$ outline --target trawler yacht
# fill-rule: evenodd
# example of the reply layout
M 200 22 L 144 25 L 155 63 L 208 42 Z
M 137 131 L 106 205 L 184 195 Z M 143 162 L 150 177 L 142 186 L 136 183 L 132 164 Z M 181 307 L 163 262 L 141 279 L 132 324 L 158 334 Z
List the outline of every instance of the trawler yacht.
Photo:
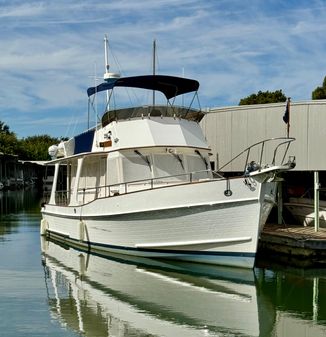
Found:
M 114 109 L 108 104 L 99 124 L 70 139 L 50 148 L 52 159 L 49 163 L 54 169 L 52 189 L 42 206 L 41 234 L 83 249 L 101 253 L 112 252 L 144 257 L 176 259 L 187 261 L 253 268 L 259 235 L 275 200 L 278 173 L 292 168 L 294 163 L 285 159 L 292 138 L 280 138 L 263 141 L 255 145 L 260 151 L 252 151 L 253 146 L 244 151 L 244 170 L 242 175 L 224 177 L 222 172 L 216 172 L 211 169 L 209 157 L 210 150 L 199 124 L 205 113 L 201 110 L 174 104 L 175 97 L 191 93 L 197 96 L 199 84 L 196 80 L 164 75 L 151 75 L 127 77 L 106 74 L 104 82 L 86 91 L 90 99 L 103 92 L 110 98 L 115 90 L 123 88 L 135 88 L 158 92 L 164 96 L 168 103 Z M 262 163 L 263 151 L 271 143 L 275 149 L 269 163 Z

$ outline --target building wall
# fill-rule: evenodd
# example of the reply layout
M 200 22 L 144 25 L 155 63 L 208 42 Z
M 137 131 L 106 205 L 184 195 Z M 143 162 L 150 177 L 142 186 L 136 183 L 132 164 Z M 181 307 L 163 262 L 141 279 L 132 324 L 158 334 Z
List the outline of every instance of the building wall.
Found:
M 203 119 L 201 124 L 207 140 L 212 150 L 212 154 L 211 161 L 215 161 L 215 168 L 221 167 L 230 160 L 242 151 L 254 143 L 270 138 L 283 137 L 287 137 L 287 127 L 283 120 L 283 116 L 285 111 L 286 103 L 240 106 L 221 108 L 211 108 Z M 298 102 L 291 102 L 290 109 L 290 129 L 289 136 L 296 138 L 290 147 L 288 154 L 296 157 L 296 166 L 295 170 L 300 171 L 321 170 L 326 170 L 326 100 L 314 100 L 316 101 Z M 227 171 L 243 171 L 243 164 L 238 161 L 227 167 Z M 265 159 L 272 156 L 271 149 L 267 149 Z

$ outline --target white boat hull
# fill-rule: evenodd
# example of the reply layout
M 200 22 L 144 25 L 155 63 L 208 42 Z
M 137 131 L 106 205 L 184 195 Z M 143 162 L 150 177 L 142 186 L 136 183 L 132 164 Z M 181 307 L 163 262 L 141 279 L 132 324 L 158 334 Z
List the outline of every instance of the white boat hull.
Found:
M 314 200 L 309 198 L 290 198 L 288 202 L 283 204 L 289 211 L 298 223 L 303 226 L 314 226 L 315 220 L 314 204 Z M 326 228 L 326 201 L 319 201 L 319 227 Z
M 272 206 L 270 202 L 264 203 L 265 194 L 275 196 L 275 183 L 261 184 L 257 183 L 254 188 L 249 188 L 244 178 L 237 178 L 230 181 L 231 196 L 225 196 L 226 180 L 213 180 L 194 184 L 178 185 L 165 188 L 143 191 L 121 195 L 114 197 L 97 199 L 87 205 L 72 207 L 63 207 L 52 205 L 47 205 L 42 209 L 43 217 L 41 231 L 58 240 L 65 241 L 75 246 L 102 253 L 113 252 L 145 257 L 166 258 L 197 262 L 250 268 L 254 266 L 255 255 L 260 231 Z

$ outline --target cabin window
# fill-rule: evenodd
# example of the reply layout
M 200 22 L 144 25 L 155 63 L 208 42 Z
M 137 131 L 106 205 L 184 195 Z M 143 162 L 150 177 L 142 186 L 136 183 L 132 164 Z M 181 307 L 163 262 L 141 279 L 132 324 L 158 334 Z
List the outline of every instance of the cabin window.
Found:
M 43 190 L 47 193 L 49 194 L 51 190 L 53 182 L 54 172 L 54 166 L 46 166 L 45 173 L 45 175 L 43 179 Z
M 79 184 L 79 189 L 88 188 L 92 186 L 95 186 L 96 177 L 98 173 L 96 172 L 97 170 L 97 163 L 93 161 L 89 158 L 85 158 L 83 164 L 82 172 L 80 177 Z
M 135 153 L 136 154 L 131 154 L 127 156 L 122 157 L 122 162 L 124 182 L 128 182 L 132 181 L 141 180 L 151 179 L 152 178 L 151 167 L 150 157 L 143 154 L 141 156 Z
M 120 183 L 119 178 L 119 173 L 118 175 L 119 169 L 119 162 L 118 157 L 112 158 L 109 157 L 107 164 L 108 166 L 107 175 L 108 185 L 114 185 Z
M 67 193 L 67 165 L 62 163 L 59 167 L 58 175 L 55 188 L 55 203 L 58 205 L 66 205 L 68 202 L 69 196 Z
M 72 189 L 75 185 L 77 170 L 77 162 L 76 160 L 72 162 L 70 166 L 70 171 L 71 179 L 70 177 L 71 183 L 70 182 L 71 189 L 71 193 L 72 191 Z
M 67 168 L 66 164 L 61 164 L 59 167 L 59 171 L 58 178 L 57 182 L 56 191 L 60 191 L 62 192 L 67 190 L 67 178 L 66 180 L 67 174 Z
M 205 164 L 202 158 L 197 155 L 189 155 L 187 156 L 188 170 L 190 172 L 192 172 L 205 170 L 207 169 Z
M 105 171 L 106 162 L 105 158 L 94 157 L 84 158 L 84 161 L 82 171 L 79 182 L 78 189 L 78 194 L 83 196 L 83 202 L 88 202 L 102 196 L 105 196 L 105 190 L 104 188 L 106 180 L 105 181 L 106 169 Z
M 187 163 L 188 171 L 189 173 L 193 173 L 193 179 L 204 179 L 212 176 L 210 171 L 206 172 L 211 168 L 206 166 L 207 162 L 209 167 L 209 160 L 207 157 L 203 157 L 206 159 L 206 164 L 205 161 L 198 155 L 188 155 L 187 158 Z
M 157 154 L 155 155 L 154 155 L 155 177 L 162 177 L 171 176 L 172 181 L 173 180 L 185 180 L 186 178 L 184 167 L 184 163 L 183 156 L 181 155 L 177 156 L 170 154 Z

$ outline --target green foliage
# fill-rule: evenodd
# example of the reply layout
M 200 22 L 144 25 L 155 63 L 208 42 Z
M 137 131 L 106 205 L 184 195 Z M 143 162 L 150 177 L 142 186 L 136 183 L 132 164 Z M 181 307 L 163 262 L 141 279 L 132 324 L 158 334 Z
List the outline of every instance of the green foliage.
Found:
M 49 160 L 48 149 L 52 144 L 58 144 L 60 141 L 60 139 L 51 137 L 47 135 L 40 135 L 23 138 L 20 142 L 20 150 L 18 154 L 20 159 L 27 160 Z
M 283 94 L 282 90 L 277 90 L 273 92 L 265 91 L 267 92 L 258 91 L 258 93 L 257 94 L 253 94 L 240 100 L 239 105 L 263 104 L 272 103 L 285 102 L 287 97 Z
M 16 155 L 19 150 L 19 144 L 17 139 L 14 133 L 8 133 L 0 131 L 0 152 L 7 154 Z
M 0 134 L 4 133 L 5 134 L 9 134 L 11 133 L 9 129 L 9 126 L 0 121 Z
M 7 125 L 0 121 L 0 152 L 5 154 L 18 155 L 18 158 L 24 160 L 46 160 L 50 159 L 48 153 L 48 149 L 51 145 L 60 143 L 60 139 L 51 137 L 47 135 L 41 135 L 33 136 L 25 138 L 19 140 L 14 133 L 10 131 L 9 127 Z
M 322 99 L 326 99 L 326 76 L 325 76 L 323 81 L 323 85 L 321 88 L 320 86 L 313 90 L 312 93 L 312 98 L 313 100 Z
M 17 152 L 19 147 L 18 142 L 16 136 L 12 131 L 11 133 L 9 126 L 4 123 L 5 122 L 0 121 L 0 152 L 2 153 L 9 154 L 13 155 L 18 153 Z

